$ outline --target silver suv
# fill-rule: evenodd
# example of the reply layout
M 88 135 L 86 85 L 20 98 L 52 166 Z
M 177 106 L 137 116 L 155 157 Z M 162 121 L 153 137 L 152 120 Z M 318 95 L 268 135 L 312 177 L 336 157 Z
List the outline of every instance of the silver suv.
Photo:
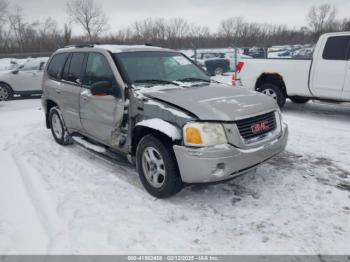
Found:
M 160 198 L 168 197 L 178 192 L 187 184 L 216 182 L 230 179 L 254 169 L 260 164 L 284 150 L 287 142 L 288 132 L 287 126 L 283 124 L 280 112 L 274 100 L 262 94 L 214 82 L 197 66 L 187 57 L 177 51 L 147 46 L 126 46 L 89 45 L 63 48 L 55 52 L 50 59 L 44 74 L 42 103 L 45 112 L 47 128 L 51 129 L 54 138 L 60 145 L 67 145 L 74 141 L 101 154 L 123 154 L 131 162 L 136 164 L 142 184 L 151 195 Z

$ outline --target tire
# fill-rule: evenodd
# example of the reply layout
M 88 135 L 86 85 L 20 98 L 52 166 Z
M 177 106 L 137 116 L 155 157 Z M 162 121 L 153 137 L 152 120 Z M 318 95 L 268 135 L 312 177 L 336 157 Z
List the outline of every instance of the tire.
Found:
M 306 103 L 311 99 L 300 97 L 289 97 L 290 100 L 294 103 L 298 104 L 302 104 Z
M 56 142 L 61 145 L 67 145 L 71 144 L 70 136 L 69 135 L 64 124 L 64 122 L 62 118 L 62 115 L 58 107 L 52 107 L 49 113 L 49 118 L 50 128 L 53 136 Z
M 138 145 L 136 153 L 136 164 L 140 179 L 144 187 L 148 193 L 157 198 L 167 198 L 176 194 L 183 188 L 183 185 L 175 156 L 172 146 L 169 142 L 164 142 L 158 139 L 153 135 L 147 135 L 141 139 Z
M 283 90 L 278 86 L 274 84 L 268 83 L 261 85 L 258 90 L 260 90 L 258 91 L 275 99 L 280 108 L 282 108 L 285 104 L 286 100 L 286 96 Z
M 13 98 L 14 94 L 14 93 L 11 87 L 6 84 L 2 84 L 4 83 L 0 84 L 0 100 L 5 100 L 3 101 L 11 100 Z
M 213 75 L 223 75 L 223 74 L 225 70 L 221 67 L 216 67 L 213 73 L 215 74 Z

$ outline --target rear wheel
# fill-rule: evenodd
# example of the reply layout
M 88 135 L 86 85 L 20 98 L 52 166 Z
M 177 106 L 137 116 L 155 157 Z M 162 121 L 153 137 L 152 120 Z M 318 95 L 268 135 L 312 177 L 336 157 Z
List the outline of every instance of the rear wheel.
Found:
M 278 86 L 270 83 L 266 83 L 259 87 L 259 91 L 264 94 L 271 97 L 277 101 L 277 103 L 281 109 L 283 107 L 286 101 L 286 96 L 282 89 Z
M 293 103 L 302 104 L 307 103 L 310 99 L 302 97 L 289 97 L 289 98 Z
M 217 75 L 222 75 L 224 73 L 224 69 L 221 67 L 216 67 L 214 71 L 214 74 Z
M 147 135 L 142 138 L 138 145 L 136 155 L 137 167 L 141 182 L 147 191 L 153 196 L 159 198 L 167 198 L 179 192 L 183 188 L 183 184 L 179 172 L 176 159 L 170 143 L 160 140 L 152 135 Z
M 61 145 L 67 145 L 71 143 L 70 138 L 63 121 L 61 113 L 58 107 L 55 107 L 50 110 L 49 115 L 50 126 L 52 134 L 56 142 Z
M 5 84 L 0 84 L 0 100 L 5 100 L 3 101 L 10 100 L 12 99 L 14 94 L 12 88 Z

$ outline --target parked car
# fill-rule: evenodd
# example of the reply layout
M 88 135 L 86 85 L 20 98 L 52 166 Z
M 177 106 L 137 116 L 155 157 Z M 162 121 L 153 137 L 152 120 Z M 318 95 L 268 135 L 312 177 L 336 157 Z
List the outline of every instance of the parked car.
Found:
M 253 57 L 254 58 L 265 58 L 265 52 L 264 48 L 253 47 L 249 49 L 249 56 Z
M 225 58 L 225 53 L 216 52 L 214 53 L 207 52 L 203 53 L 198 53 L 197 55 L 197 59 L 193 56 L 192 55 L 192 59 L 196 61 L 198 65 L 208 72 L 208 74 L 213 75 L 211 76 L 217 75 L 221 75 L 226 72 L 231 70 L 230 69 L 230 61 L 226 56 Z
M 297 50 L 297 51 L 293 53 L 292 58 L 305 59 L 312 59 L 312 55 L 313 55 L 314 48 L 302 48 L 304 49 Z
M 10 70 L 0 71 L 0 95 L 3 100 L 7 100 L 11 99 L 15 95 L 20 95 L 26 97 L 35 94 L 42 94 L 41 83 L 43 74 L 43 70 L 48 59 L 49 58 L 41 58 L 39 59 L 32 59 L 28 61 L 21 65 L 19 65 Z
M 310 99 L 314 99 L 341 102 L 350 102 L 350 51 L 350 32 L 332 33 L 322 35 L 319 40 L 313 53 L 313 58 L 308 60 L 303 60 L 297 59 L 293 60 L 275 59 L 271 60 L 251 59 L 240 63 L 239 68 L 239 78 L 242 85 L 251 90 L 259 91 L 276 99 L 280 107 L 284 106 L 287 97 L 296 103 L 306 103 Z
M 72 140 L 101 154 L 109 154 L 116 153 L 125 155 L 131 163 L 135 163 L 142 183 L 147 191 L 152 195 L 159 198 L 168 197 L 180 191 L 186 184 L 214 182 L 228 180 L 245 173 L 284 150 L 288 135 L 287 126 L 282 123 L 281 114 L 274 100 L 261 94 L 215 82 L 211 82 L 209 77 L 192 61 L 180 53 L 172 50 L 146 46 L 119 46 L 89 45 L 61 49 L 53 54 L 44 73 L 42 102 L 46 119 L 46 126 L 51 129 L 52 134 L 57 143 L 64 145 L 70 144 Z

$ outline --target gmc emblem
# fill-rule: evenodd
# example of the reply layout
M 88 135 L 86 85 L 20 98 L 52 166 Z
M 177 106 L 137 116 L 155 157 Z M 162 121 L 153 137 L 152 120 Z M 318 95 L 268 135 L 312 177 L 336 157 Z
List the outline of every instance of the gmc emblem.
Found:
M 252 124 L 251 126 L 251 130 L 253 134 L 256 134 L 261 133 L 265 131 L 270 129 L 270 127 L 268 121 L 262 121 L 264 122 L 256 123 Z

